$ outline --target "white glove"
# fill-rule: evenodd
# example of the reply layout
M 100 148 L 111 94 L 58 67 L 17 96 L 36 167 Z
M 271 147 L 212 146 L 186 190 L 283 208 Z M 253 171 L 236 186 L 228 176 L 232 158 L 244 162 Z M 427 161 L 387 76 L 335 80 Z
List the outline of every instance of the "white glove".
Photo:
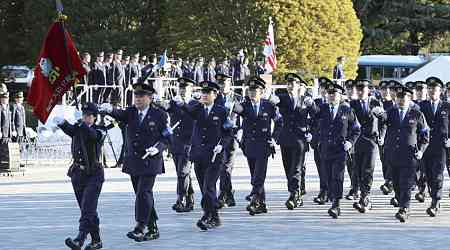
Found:
M 305 133 L 305 138 L 308 143 L 312 141 L 312 134 L 311 133 L 307 133 L 306 135 Z
M 17 132 L 16 131 L 12 131 L 12 137 L 16 137 L 17 136 Z
M 311 107 L 314 103 L 314 100 L 310 97 L 308 97 L 304 100 L 303 105 L 307 107 Z
M 269 97 L 269 100 L 272 104 L 277 105 L 280 101 L 279 97 L 277 95 L 273 94 Z
M 372 113 L 376 115 L 377 116 L 379 116 L 383 114 L 384 113 L 384 109 L 382 107 L 378 106 L 376 108 L 375 106 L 372 110 Z
M 419 149 L 419 151 L 415 153 L 415 156 L 417 160 L 421 160 L 423 156 L 423 154 Z
M 344 145 L 344 149 L 345 151 L 349 151 L 352 147 L 352 143 L 348 141 L 345 141 Z
M 239 114 L 243 112 L 244 109 L 242 105 L 243 104 L 237 103 L 236 102 L 233 108 L 233 111 Z
M 185 103 L 184 102 L 183 98 L 179 95 L 178 95 L 174 97 L 173 100 L 174 101 L 176 105 L 181 106 Z
M 271 147 L 275 147 L 276 143 L 276 142 L 272 137 L 268 142 Z
M 114 122 L 114 118 L 112 118 L 112 117 L 107 115 L 107 116 L 104 117 L 104 121 L 107 122 L 111 123 Z
M 113 108 L 111 104 L 109 103 L 105 103 L 101 104 L 99 108 L 99 112 L 103 112 L 110 113 L 113 111 Z
M 54 117 L 52 121 L 57 125 L 60 125 L 64 123 L 65 119 L 61 117 Z
M 448 148 L 450 148 L 450 139 L 446 139 L 445 143 L 445 147 Z
M 77 121 L 81 119 L 82 117 L 82 112 L 80 110 L 76 109 L 74 113 L 74 119 Z
M 201 98 L 201 94 L 198 92 L 193 92 L 192 94 L 192 98 L 196 100 L 199 100 Z
M 241 142 L 242 142 L 243 132 L 242 128 L 241 130 L 240 128 L 237 132 L 236 136 L 238 141 Z
M 153 156 L 158 154 L 159 153 L 159 149 L 155 147 L 149 147 L 151 148 L 147 148 L 146 151 L 146 152 L 150 154 L 150 156 Z
M 221 153 L 223 149 L 222 145 L 219 145 L 215 146 L 215 147 L 213 151 L 215 154 L 220 154 Z

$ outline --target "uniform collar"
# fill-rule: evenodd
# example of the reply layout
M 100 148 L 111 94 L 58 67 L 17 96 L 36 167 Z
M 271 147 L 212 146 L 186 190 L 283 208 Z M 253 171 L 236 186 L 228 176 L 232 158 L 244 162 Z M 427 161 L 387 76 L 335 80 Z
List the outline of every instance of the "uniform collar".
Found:
M 147 114 L 149 110 L 150 106 L 147 107 L 147 108 L 142 111 L 138 110 L 138 114 L 141 113 L 144 115 L 141 117 L 145 117 Z

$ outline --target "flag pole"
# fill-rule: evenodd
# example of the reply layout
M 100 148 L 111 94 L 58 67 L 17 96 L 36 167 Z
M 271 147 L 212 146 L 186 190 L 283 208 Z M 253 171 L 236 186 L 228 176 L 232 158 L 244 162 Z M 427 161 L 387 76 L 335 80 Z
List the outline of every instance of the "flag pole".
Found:
M 67 16 L 63 14 L 63 9 L 64 11 L 63 5 L 61 0 L 55 0 L 57 15 L 57 21 L 59 21 L 61 25 L 60 26 L 62 32 L 64 36 L 64 47 L 66 54 L 67 62 L 69 70 L 69 74 L 72 74 L 72 69 L 73 67 L 72 62 L 70 56 L 69 49 L 67 45 L 67 41 L 65 25 L 65 21 L 67 20 Z M 77 83 L 73 82 L 75 83 L 72 86 L 72 90 L 73 92 L 75 97 L 75 101 L 76 109 L 79 109 L 78 96 L 77 91 L 75 85 Z

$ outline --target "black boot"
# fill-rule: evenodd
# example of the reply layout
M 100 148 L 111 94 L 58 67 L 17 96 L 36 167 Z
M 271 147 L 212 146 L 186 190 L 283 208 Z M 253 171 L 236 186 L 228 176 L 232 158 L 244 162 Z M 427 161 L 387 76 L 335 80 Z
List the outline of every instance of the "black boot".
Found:
M 399 221 L 403 223 L 406 222 L 407 218 L 409 217 L 409 213 L 408 208 L 400 208 L 398 212 L 395 214 L 395 218 L 399 220 Z
M 392 197 L 394 198 L 391 198 L 390 203 L 393 207 L 399 207 L 399 203 L 397 198 L 396 197 Z
M 139 242 L 143 241 L 144 235 L 145 224 L 141 223 L 138 222 L 135 227 L 134 230 L 127 233 L 127 237 L 136 241 Z
M 211 216 L 208 221 L 207 224 L 208 229 L 211 229 L 216 228 L 221 226 L 222 224 L 221 220 L 217 211 L 215 211 L 211 213 Z
M 148 232 L 144 235 L 143 240 L 144 241 L 148 241 L 158 239 L 160 236 L 158 227 L 156 221 L 153 222 L 152 221 L 148 227 Z
M 100 236 L 99 231 L 94 231 L 90 233 L 91 237 L 91 242 L 90 244 L 86 246 L 85 250 L 90 250 L 101 249 L 102 247 L 102 242 Z
M 291 192 L 289 197 L 285 204 L 285 206 L 286 206 L 288 210 L 292 210 L 296 207 L 295 203 L 296 205 L 296 192 Z
M 209 213 L 205 212 L 204 214 L 198 222 L 196 223 L 197 227 L 198 227 L 203 231 L 209 230 L 208 229 L 208 223 L 210 219 L 210 217 L 211 217 Z
M 317 197 L 314 198 L 314 202 L 320 205 L 324 205 L 328 200 L 327 196 L 327 192 L 325 191 L 320 191 Z
M 420 192 L 416 193 L 415 198 L 418 202 L 423 203 L 425 200 L 425 193 L 422 191 L 418 191 Z
M 233 190 L 229 192 L 227 196 L 226 203 L 228 207 L 232 207 L 236 206 L 236 204 L 234 196 L 234 190 Z
M 83 231 L 79 231 L 78 235 L 73 239 L 69 237 L 65 241 L 66 246 L 67 246 L 73 250 L 81 250 L 82 246 L 83 246 L 87 236 L 87 233 Z
M 186 199 L 186 211 L 188 212 L 193 211 L 194 208 L 195 198 L 193 193 L 192 193 L 188 194 L 188 195 Z
M 436 199 L 433 199 L 430 207 L 426 210 L 427 214 L 431 217 L 436 217 L 437 213 L 438 214 L 440 207 L 440 201 Z
M 172 209 L 176 211 L 176 212 L 180 212 L 180 211 L 184 210 L 184 208 L 183 197 L 181 196 L 180 195 L 177 199 L 176 203 L 172 206 Z
M 340 216 L 341 212 L 340 207 L 340 200 L 338 199 L 334 199 L 331 207 L 328 211 L 328 213 L 332 218 L 336 219 Z
M 219 209 L 220 209 L 226 206 L 226 204 L 227 196 L 225 192 L 221 191 L 218 198 Z
M 359 205 L 359 209 L 357 209 L 360 213 L 364 213 L 372 209 L 372 204 L 369 197 L 365 195 L 361 197 L 358 203 Z

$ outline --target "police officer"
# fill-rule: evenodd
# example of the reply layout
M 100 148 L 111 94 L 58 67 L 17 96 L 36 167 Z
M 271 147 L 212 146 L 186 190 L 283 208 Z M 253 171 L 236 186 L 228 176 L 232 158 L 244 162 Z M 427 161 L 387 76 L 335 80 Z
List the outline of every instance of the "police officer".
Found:
M 308 124 L 311 124 L 312 137 L 311 146 L 314 151 L 314 159 L 318 174 L 320 183 L 320 190 L 318 196 L 314 198 L 314 202 L 321 205 L 325 204 L 328 200 L 328 179 L 326 179 L 321 175 L 323 171 L 321 171 L 320 146 L 319 137 L 320 139 L 319 132 L 319 127 L 318 125 L 319 119 L 312 119 L 315 117 L 311 117 Z M 327 103 L 327 84 L 330 83 L 328 78 L 324 77 L 320 77 L 318 80 L 319 93 L 319 97 L 314 100 L 314 104 L 318 107 L 322 106 L 323 104 Z
M 101 111 L 105 112 L 117 120 L 127 124 L 127 150 L 123 166 L 122 171 L 130 175 L 134 191 L 136 196 L 135 207 L 135 219 L 137 223 L 133 231 L 127 233 L 127 237 L 139 242 L 142 241 L 153 240 L 159 238 L 159 232 L 156 221 L 158 219 L 154 204 L 153 189 L 157 175 L 164 173 L 164 164 L 162 152 L 168 147 L 171 133 L 168 124 L 168 117 L 165 112 L 152 106 L 152 97 L 155 91 L 150 85 L 139 82 L 133 85 L 135 105 L 124 110 L 113 109 L 111 105 L 106 103 L 101 106 Z M 148 231 L 144 235 L 144 230 L 147 225 Z
M 381 120 L 379 120 L 379 136 L 380 140 L 379 141 L 379 150 L 380 160 L 382 165 L 382 169 L 384 181 L 384 184 L 381 185 L 380 188 L 384 195 L 390 194 L 393 190 L 391 172 L 388 164 L 385 160 L 384 153 L 384 141 L 386 130 L 383 125 Z M 385 111 L 389 110 L 391 108 L 395 105 L 394 99 L 392 97 L 391 91 L 395 91 L 395 88 L 391 88 L 391 83 L 388 81 L 381 81 L 379 85 L 379 90 L 380 88 L 382 106 Z
M 396 93 L 397 97 L 396 101 L 397 105 L 384 113 L 382 118 L 387 126 L 387 130 L 385 142 L 385 158 L 392 170 L 393 184 L 396 196 L 392 199 L 397 202 L 390 201 L 395 206 L 398 201 L 399 209 L 395 216 L 400 222 L 405 222 L 408 216 L 412 188 L 415 183 L 415 175 L 418 163 L 421 159 L 428 145 L 429 137 L 429 131 L 424 117 L 416 105 L 412 104 L 412 91 L 405 86 L 398 86 Z
M 194 206 L 194 192 L 192 184 L 190 155 L 191 145 L 191 139 L 194 125 L 194 121 L 191 116 L 180 107 L 176 105 L 175 101 L 171 100 L 167 108 L 167 112 L 169 113 L 171 126 L 173 126 L 178 123 L 178 126 L 173 131 L 172 141 L 169 147 L 176 168 L 177 178 L 177 200 L 172 208 L 177 212 L 188 212 L 193 210 Z M 194 81 L 188 78 L 178 78 L 179 89 L 178 96 L 185 102 L 191 105 L 198 102 L 191 99 L 192 89 L 195 83 Z
M 11 123 L 12 131 L 12 136 L 14 141 L 19 143 L 23 143 L 26 135 L 25 131 L 26 125 L 26 120 L 25 109 L 23 105 L 23 92 L 17 92 L 14 96 L 14 103 L 12 106 L 12 125 Z
M 4 144 L 10 142 L 12 134 L 11 117 L 11 113 L 9 103 L 9 93 L 7 89 L 6 85 L 2 84 L 2 86 L 0 90 L 0 133 L 1 143 Z
M 251 200 L 247 209 L 250 215 L 253 215 L 267 212 L 264 184 L 265 183 L 268 160 L 269 156 L 274 154 L 276 141 L 274 140 L 277 136 L 272 134 L 272 121 L 281 122 L 279 115 L 277 114 L 275 105 L 279 103 L 279 98 L 275 95 L 271 95 L 270 100 L 262 99 L 263 92 L 266 87 L 265 81 L 258 77 L 252 77 L 248 83 L 249 87 L 248 92 L 249 98 L 243 102 L 234 106 L 234 111 L 243 118 L 242 125 L 243 132 L 242 143 L 243 151 L 248 163 L 250 169 L 252 189 L 251 194 Z
M 234 164 L 236 149 L 238 148 L 237 137 L 236 139 L 239 127 L 239 121 L 240 121 L 235 113 L 231 112 L 234 104 L 242 101 L 242 98 L 233 92 L 231 86 L 232 84 L 230 75 L 223 73 L 218 73 L 215 77 L 220 88 L 218 95 L 215 102 L 218 105 L 224 106 L 227 110 L 230 122 L 233 124 L 233 130 L 224 140 L 224 157 L 219 178 L 220 182 L 219 207 L 232 207 L 236 205 L 231 178 Z
M 92 83 L 96 85 L 105 86 L 106 84 L 106 70 L 104 62 L 103 64 L 104 58 L 104 52 L 99 52 L 90 73 L 92 77 Z M 94 95 L 93 97 L 94 103 L 103 103 L 103 95 L 104 89 L 105 88 L 99 87 L 94 90 Z
M 327 83 L 328 102 L 318 107 L 314 105 L 314 118 L 319 120 L 318 124 L 319 128 L 321 160 L 321 177 L 328 181 L 326 189 L 329 197 L 332 202 L 332 207 L 327 211 L 330 216 L 336 219 L 340 214 L 340 201 L 343 197 L 343 185 L 346 159 L 348 159 L 349 151 L 355 143 L 361 132 L 359 123 L 349 104 L 345 102 L 341 103 L 342 97 L 345 91 L 341 86 L 332 82 L 326 78 Z
M 379 128 L 380 123 L 375 113 L 382 114 L 383 112 L 382 104 L 375 97 L 369 97 L 369 88 L 371 84 L 368 80 L 357 80 L 356 86 L 358 97 L 358 99 L 350 101 L 350 105 L 352 108 L 355 115 L 361 126 L 361 134 L 358 138 L 355 145 L 354 162 L 352 174 L 353 174 L 353 181 L 357 184 L 353 185 L 360 188 L 361 196 L 359 201 L 354 203 L 353 207 L 360 212 L 363 213 L 372 207 L 370 199 L 370 195 L 373 179 L 373 174 L 375 167 L 375 160 L 378 148 L 378 143 L 380 140 L 380 133 L 384 135 L 385 126 Z
M 308 144 L 311 140 L 312 136 L 308 129 L 308 117 L 309 111 L 304 104 L 305 99 L 310 97 L 305 97 L 306 87 L 306 82 L 298 75 L 294 73 L 290 73 L 285 76 L 287 83 L 287 93 L 280 93 L 278 96 L 280 101 L 277 105 L 282 118 L 282 126 L 277 141 L 281 149 L 283 164 L 288 184 L 288 191 L 290 195 L 285 205 L 290 210 L 303 205 L 303 198 L 299 188 L 303 185 L 301 177 L 305 175 L 305 155 L 309 147 Z
M 360 184 L 353 178 L 357 177 L 353 174 L 354 161 L 355 155 L 355 147 L 352 147 L 349 151 L 349 153 L 346 162 L 347 172 L 351 182 L 351 188 L 348 193 L 345 197 L 348 200 L 357 200 L 359 197 L 359 188 L 358 184 Z M 345 88 L 345 95 L 344 100 L 349 106 L 351 101 L 359 99 L 358 98 L 358 93 L 356 87 L 356 82 L 357 84 L 357 80 L 347 79 L 344 84 Z
M 88 234 L 90 234 L 92 242 L 84 249 L 98 249 L 102 248 L 102 243 L 99 231 L 99 218 L 97 212 L 98 201 L 104 179 L 104 172 L 102 162 L 102 149 L 104 138 L 104 134 L 96 127 L 95 122 L 98 111 L 97 106 L 93 103 L 85 103 L 82 108 L 82 120 L 72 125 L 60 117 L 55 117 L 53 122 L 61 128 L 63 132 L 72 138 L 72 152 L 73 162 L 68 172 L 81 213 L 79 224 L 79 234 L 73 239 L 68 237 L 64 242 L 70 249 L 81 249 Z
M 440 208 L 440 201 L 442 197 L 443 180 L 444 178 L 443 173 L 446 162 L 448 149 L 450 146 L 450 140 L 448 136 L 449 116 L 449 104 L 440 100 L 443 84 L 439 78 L 431 77 L 426 80 L 430 93 L 430 100 L 420 102 L 421 110 L 430 128 L 430 142 L 424 153 L 422 160 L 427 183 L 430 190 L 432 201 L 430 206 L 426 211 L 429 216 L 434 217 L 436 216 Z
M 195 102 L 186 104 L 179 96 L 175 97 L 175 102 L 193 117 L 195 123 L 192 138 L 191 159 L 194 164 L 194 168 L 200 187 L 202 194 L 202 201 L 203 215 L 196 225 L 202 230 L 206 230 L 218 227 L 222 225 L 218 212 L 219 206 L 216 191 L 216 184 L 219 177 L 223 159 L 223 146 L 224 138 L 230 131 L 232 126 L 228 119 L 227 111 L 224 107 L 214 103 L 217 96 L 220 86 L 214 82 L 204 81 L 200 83 L 202 90 L 200 102 Z
M 421 203 L 425 202 L 425 196 L 426 196 L 425 192 L 427 180 L 426 181 L 425 167 L 421 160 L 418 165 L 418 168 L 416 172 L 416 182 L 418 189 L 418 191 L 415 196 L 415 199 Z M 420 107 L 420 104 L 428 99 L 428 88 L 426 82 L 422 81 L 415 81 L 414 86 L 416 94 L 416 100 L 414 100 L 414 103 Z

